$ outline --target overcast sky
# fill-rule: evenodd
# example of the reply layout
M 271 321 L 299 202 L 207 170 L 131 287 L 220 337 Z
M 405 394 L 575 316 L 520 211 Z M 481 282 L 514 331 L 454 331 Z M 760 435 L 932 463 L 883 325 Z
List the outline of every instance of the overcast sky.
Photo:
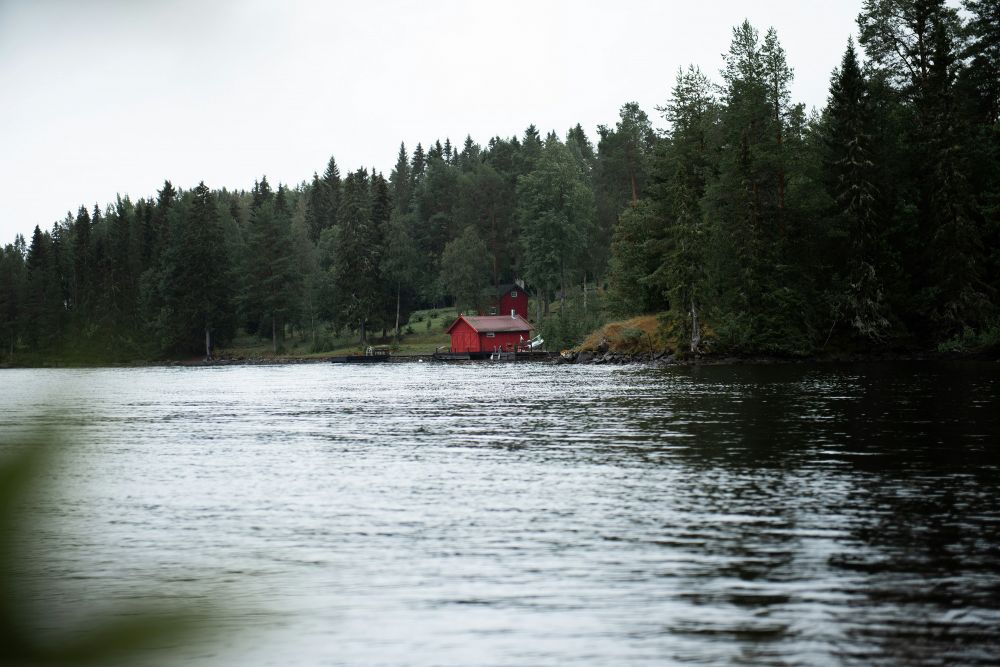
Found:
M 467 133 L 482 144 L 492 136 L 520 135 L 529 123 L 561 134 L 579 121 L 593 140 L 597 124 L 614 124 L 621 104 L 634 99 L 661 126 L 655 106 L 665 103 L 677 68 L 694 62 L 716 80 L 734 25 L 746 17 L 763 32 L 774 25 L 795 69 L 794 97 L 813 108 L 824 105 L 831 70 L 838 64 L 861 2 L 744 1 L 486 2 L 393 1 L 361 3 L 232 1 L 192 2 L 0 0 L 0 243 L 52 223 L 81 204 L 103 206 L 120 193 L 136 198 L 153 195 L 165 178 L 186 189 L 203 180 L 211 187 L 248 188 L 264 173 L 273 184 L 307 181 L 334 154 L 342 171 L 364 166 L 390 173 L 401 140 L 409 147 L 447 137 L 459 145 Z

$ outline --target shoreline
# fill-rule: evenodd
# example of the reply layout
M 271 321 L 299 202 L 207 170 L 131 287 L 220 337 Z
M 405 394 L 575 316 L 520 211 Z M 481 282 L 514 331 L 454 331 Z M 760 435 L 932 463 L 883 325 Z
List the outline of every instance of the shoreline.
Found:
M 601 354 L 586 352 L 573 353 L 571 358 L 562 357 L 557 363 L 571 365 L 617 365 L 636 364 L 659 368 L 691 366 L 778 365 L 811 364 L 848 364 L 871 363 L 963 361 L 982 361 L 993 362 L 1000 361 L 1000 356 L 996 351 L 982 352 L 947 352 L 926 351 L 916 352 L 835 353 L 802 357 L 785 357 L 770 355 L 752 355 L 742 356 L 722 354 L 690 355 L 677 356 L 671 353 L 645 354 L 608 353 Z
M 551 359 L 530 361 L 552 365 L 636 365 L 658 368 L 697 366 L 828 364 L 962 361 L 1000 362 L 1000 350 L 970 352 L 948 352 L 926 351 L 906 352 L 836 353 L 803 357 L 783 357 L 768 355 L 753 355 L 743 356 L 720 354 L 692 355 L 677 355 L 667 352 L 635 354 L 608 352 L 602 354 L 588 351 L 574 352 L 561 355 L 554 353 Z M 14 364 L 10 363 L 0 364 L 0 370 L 27 369 L 163 368 L 289 365 L 332 363 L 340 354 L 318 357 L 234 357 L 209 360 L 195 359 L 141 360 L 123 362 Z M 441 361 L 433 359 L 433 352 L 426 355 L 408 355 L 404 358 L 389 359 L 389 364 L 426 363 L 523 363 L 530 360 L 516 362 L 490 362 L 486 360 Z

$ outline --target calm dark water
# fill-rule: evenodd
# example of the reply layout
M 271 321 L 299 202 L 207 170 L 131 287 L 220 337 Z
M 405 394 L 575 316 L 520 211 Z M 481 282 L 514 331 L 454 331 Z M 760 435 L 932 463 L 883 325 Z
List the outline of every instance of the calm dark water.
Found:
M 372 368 L 328 365 L 173 369 L 39 370 L 0 371 L 0 433 L 9 441 L 42 421 L 71 432 L 67 454 L 53 473 L 58 492 L 39 507 L 54 625 L 101 605 L 163 595 L 187 601 L 222 600 L 229 612 L 222 623 L 243 630 L 218 645 L 189 647 L 183 657 L 198 664 L 281 665 L 660 665 L 674 663 L 813 665 L 925 665 L 998 664 L 1000 655 L 1000 363 L 805 365 L 672 369 L 414 364 Z

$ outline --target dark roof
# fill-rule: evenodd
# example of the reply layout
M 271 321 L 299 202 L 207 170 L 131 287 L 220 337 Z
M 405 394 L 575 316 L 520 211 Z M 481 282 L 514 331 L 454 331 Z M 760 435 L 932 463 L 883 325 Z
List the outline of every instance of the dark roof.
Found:
M 484 288 L 481 292 L 482 295 L 490 298 L 495 298 L 509 292 L 516 290 L 523 291 L 517 284 L 511 283 L 503 284 L 497 286 L 491 286 Z
M 512 317 L 504 315 L 490 316 L 471 316 L 461 315 L 455 321 L 447 330 L 449 334 L 459 321 L 464 319 L 473 329 L 479 333 L 504 332 L 517 332 L 530 331 L 534 329 L 532 325 L 520 316 Z

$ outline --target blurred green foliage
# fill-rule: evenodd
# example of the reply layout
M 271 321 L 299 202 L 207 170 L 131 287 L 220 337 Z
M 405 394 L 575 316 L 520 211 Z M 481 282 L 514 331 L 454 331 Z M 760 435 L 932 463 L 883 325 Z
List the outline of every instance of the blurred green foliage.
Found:
M 48 665 L 52 666 L 142 664 L 167 661 L 196 637 L 203 638 L 214 614 L 211 610 L 198 611 L 164 603 L 158 606 L 120 606 L 109 612 L 95 613 L 99 600 L 89 601 L 91 608 L 75 610 L 88 621 L 77 627 L 59 628 L 57 633 L 45 628 L 52 625 L 46 610 L 47 600 L 59 604 L 54 569 L 38 561 L 36 543 L 44 517 L 40 509 L 48 496 L 46 474 L 62 451 L 58 438 L 48 434 L 28 441 L 0 447 L 0 608 L 0 666 Z M 156 591 L 144 591 L 145 597 L 155 599 Z

